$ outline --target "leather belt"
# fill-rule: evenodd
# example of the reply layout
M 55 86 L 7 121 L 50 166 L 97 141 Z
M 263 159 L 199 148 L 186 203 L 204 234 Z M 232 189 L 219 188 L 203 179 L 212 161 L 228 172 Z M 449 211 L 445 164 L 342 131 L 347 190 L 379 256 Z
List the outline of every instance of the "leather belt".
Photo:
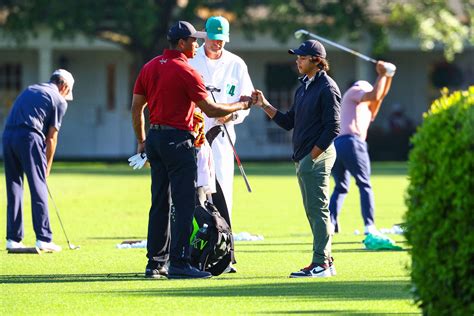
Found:
M 222 125 L 215 125 L 205 134 L 206 138 L 210 146 L 211 144 L 211 147 L 214 140 L 221 132 L 224 133 Z

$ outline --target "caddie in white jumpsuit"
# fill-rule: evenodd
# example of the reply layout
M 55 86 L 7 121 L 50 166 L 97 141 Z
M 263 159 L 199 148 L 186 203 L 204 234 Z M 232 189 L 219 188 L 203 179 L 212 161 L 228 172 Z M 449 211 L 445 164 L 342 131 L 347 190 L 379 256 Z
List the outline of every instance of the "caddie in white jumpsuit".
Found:
M 218 16 L 209 18 L 206 23 L 207 38 L 205 40 L 205 44 L 198 49 L 195 57 L 189 60 L 190 65 L 196 69 L 202 76 L 206 87 L 212 86 L 220 89 L 220 92 L 213 92 L 214 97 L 218 103 L 228 103 L 238 101 L 241 95 L 251 95 L 254 89 L 245 62 L 238 56 L 224 49 L 225 42 L 229 42 L 229 22 L 223 17 Z M 222 190 L 227 208 L 230 224 L 232 205 L 234 166 L 234 161 L 233 150 L 227 136 L 222 130 L 211 143 L 216 172 L 216 176 L 218 184 Z M 239 111 L 222 118 L 209 118 L 205 115 L 205 131 L 207 132 L 215 126 L 225 124 L 232 140 L 235 146 L 236 137 L 234 126 L 236 124 L 240 124 L 249 113 L 249 109 L 243 111 Z M 221 214 L 227 220 L 225 214 Z M 218 208 L 220 207 L 215 203 Z

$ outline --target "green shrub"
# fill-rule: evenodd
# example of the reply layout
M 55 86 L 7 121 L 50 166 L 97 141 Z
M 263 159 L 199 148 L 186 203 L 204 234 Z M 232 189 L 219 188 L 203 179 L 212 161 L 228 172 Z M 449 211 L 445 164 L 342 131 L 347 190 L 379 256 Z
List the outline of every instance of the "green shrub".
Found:
M 407 242 L 411 247 L 412 264 L 411 275 L 415 299 L 426 315 L 474 315 L 474 85 L 466 91 L 458 91 L 449 95 L 447 90 L 443 90 L 443 96 L 435 101 L 428 112 L 424 114 L 424 122 L 411 139 L 413 146 L 409 156 L 409 175 L 410 181 L 406 198 L 408 210 L 405 216 Z

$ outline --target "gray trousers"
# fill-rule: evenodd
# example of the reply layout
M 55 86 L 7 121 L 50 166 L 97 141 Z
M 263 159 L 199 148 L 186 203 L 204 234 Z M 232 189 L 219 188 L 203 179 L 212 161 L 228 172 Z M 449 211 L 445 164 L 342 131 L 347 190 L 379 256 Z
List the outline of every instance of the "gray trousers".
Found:
M 305 210 L 313 235 L 313 253 L 312 262 L 319 264 L 327 264 L 331 255 L 331 240 L 329 203 L 329 185 L 331 170 L 334 164 L 336 157 L 336 152 L 333 144 L 316 159 L 313 163 L 310 153 L 295 164 L 297 176 Z

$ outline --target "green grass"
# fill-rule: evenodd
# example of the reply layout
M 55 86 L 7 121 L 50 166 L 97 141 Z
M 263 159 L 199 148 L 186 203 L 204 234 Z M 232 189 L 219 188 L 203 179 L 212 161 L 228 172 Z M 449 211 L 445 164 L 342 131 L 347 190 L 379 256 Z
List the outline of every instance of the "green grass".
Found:
M 253 192 L 248 194 L 243 181 L 237 171 L 235 179 L 234 234 L 242 231 L 263 235 L 265 240 L 257 242 L 240 242 L 236 244 L 238 274 L 224 275 L 207 280 L 145 280 L 142 276 L 146 262 L 145 249 L 117 249 L 115 245 L 126 239 L 145 239 L 150 196 L 150 182 L 148 170 L 134 172 L 126 165 L 94 163 L 62 163 L 55 165 L 49 180 L 49 185 L 71 242 L 81 246 L 80 250 L 69 251 L 53 207 L 50 212 L 55 241 L 65 248 L 61 253 L 37 255 L 8 255 L 5 250 L 0 250 L 0 315 L 85 315 L 234 314 L 319 314 L 323 315 L 372 314 L 419 314 L 419 309 L 412 304 L 407 266 L 410 260 L 406 250 L 393 252 L 364 250 L 361 243 L 363 236 L 354 235 L 354 229 L 363 230 L 356 185 L 352 182 L 351 191 L 346 200 L 341 220 L 341 233 L 334 237 L 333 252 L 338 273 L 336 277 L 324 279 L 288 279 L 289 273 L 307 265 L 311 259 L 312 238 L 302 205 L 293 165 L 289 163 L 244 164 Z M 388 227 L 401 222 L 404 211 L 403 195 L 408 183 L 405 164 L 374 164 L 372 178 L 375 191 L 377 209 L 376 218 L 379 227 Z M 29 196 L 28 192 L 25 196 L 25 243 L 31 245 L 36 241 L 32 229 Z M 1 210 L 5 210 L 4 174 L 2 169 L 0 201 Z M 0 235 L 5 236 L 5 214 L 0 219 Z M 401 246 L 405 246 L 403 236 L 392 236 Z

